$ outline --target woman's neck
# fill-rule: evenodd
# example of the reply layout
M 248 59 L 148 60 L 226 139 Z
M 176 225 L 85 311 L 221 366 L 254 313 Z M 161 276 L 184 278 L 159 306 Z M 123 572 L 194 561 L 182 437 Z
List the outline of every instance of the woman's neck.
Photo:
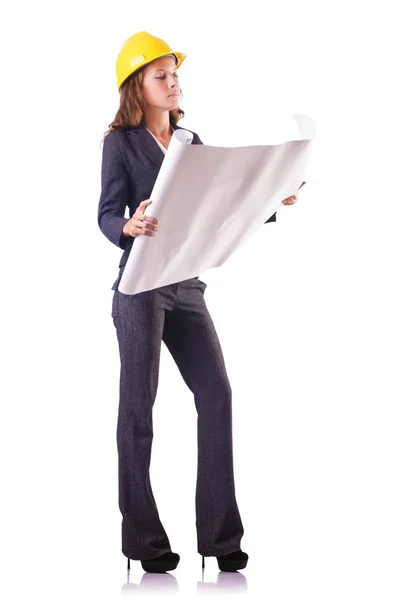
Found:
M 144 124 L 156 137 L 165 139 L 172 135 L 173 132 L 171 127 L 169 115 L 169 111 L 158 114 L 152 114 L 148 111 L 147 113 L 146 110 L 143 119 Z

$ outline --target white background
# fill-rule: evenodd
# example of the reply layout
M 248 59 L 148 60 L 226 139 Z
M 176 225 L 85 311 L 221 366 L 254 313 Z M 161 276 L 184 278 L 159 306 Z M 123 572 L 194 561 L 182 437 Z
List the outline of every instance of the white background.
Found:
M 8 2 L 1 14 L 2 311 L 1 444 L 2 474 L 1 519 L 2 572 L 0 583 L 6 598 L 116 598 L 150 591 L 196 597 L 199 593 L 240 593 L 272 600 L 296 597 L 310 599 L 395 598 L 397 546 L 396 425 L 396 154 L 395 29 L 391 2 L 245 2 L 241 4 L 210 2 L 80 2 Z M 241 548 L 251 556 L 247 568 L 236 575 L 219 574 L 215 558 L 208 558 L 203 583 L 196 543 L 194 496 L 196 469 L 196 416 L 193 398 L 163 344 L 158 393 L 155 405 L 151 479 L 162 522 L 181 561 L 176 571 L 162 576 L 147 575 L 135 560 L 127 583 L 126 559 L 121 552 L 121 516 L 118 509 L 116 433 L 119 363 L 116 334 L 110 314 L 113 282 L 121 252 L 101 234 L 96 221 L 100 190 L 101 138 L 118 109 L 114 64 L 123 40 L 139 30 L 149 31 L 188 55 L 180 71 L 185 117 L 180 124 L 197 132 L 206 144 L 237 145 L 256 139 L 273 113 L 308 113 L 317 121 L 317 133 L 307 178 L 296 205 L 279 207 L 276 223 L 269 223 L 222 267 L 199 275 L 209 285 L 204 295 L 220 338 L 232 387 L 236 492 L 245 530 Z

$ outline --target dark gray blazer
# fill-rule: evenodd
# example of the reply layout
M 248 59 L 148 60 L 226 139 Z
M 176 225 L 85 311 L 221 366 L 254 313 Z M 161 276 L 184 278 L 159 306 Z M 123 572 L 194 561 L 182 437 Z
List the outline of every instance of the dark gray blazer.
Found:
M 133 215 L 142 200 L 149 199 L 165 155 L 153 137 L 147 130 L 142 122 L 138 127 L 110 131 L 104 140 L 103 147 L 101 175 L 101 191 L 98 210 L 98 224 L 102 232 L 111 242 L 124 251 L 119 262 L 119 276 L 111 288 L 116 290 L 135 238 L 131 236 L 120 236 L 124 225 Z M 202 144 L 201 138 L 193 131 L 193 144 Z M 276 212 L 266 222 L 276 221 Z M 129 209 L 129 217 L 124 217 L 127 205 Z M 174 129 L 187 129 L 173 124 Z

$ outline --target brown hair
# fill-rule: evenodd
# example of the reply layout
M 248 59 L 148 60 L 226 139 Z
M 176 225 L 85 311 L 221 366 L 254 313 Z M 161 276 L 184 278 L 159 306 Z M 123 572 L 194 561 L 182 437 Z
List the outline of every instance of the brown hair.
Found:
M 112 130 L 130 127 L 136 127 L 141 123 L 143 115 L 144 100 L 142 92 L 142 85 L 144 74 L 148 66 L 147 64 L 127 78 L 120 88 L 120 104 L 114 119 L 109 125 L 109 129 L 104 133 L 103 142 L 105 138 Z M 170 122 L 176 124 L 185 114 L 183 110 L 179 107 L 169 111 L 170 115 Z

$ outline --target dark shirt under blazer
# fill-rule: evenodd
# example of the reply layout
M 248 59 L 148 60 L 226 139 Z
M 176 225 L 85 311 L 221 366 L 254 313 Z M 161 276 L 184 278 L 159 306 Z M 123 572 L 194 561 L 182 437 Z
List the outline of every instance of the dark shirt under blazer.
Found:
M 101 177 L 101 191 L 98 210 L 98 224 L 102 232 L 111 242 L 124 251 L 119 262 L 119 276 L 111 288 L 116 290 L 135 238 L 131 236 L 122 236 L 121 233 L 125 223 L 133 216 L 141 201 L 150 198 L 157 177 L 165 155 L 149 131 L 142 122 L 138 127 L 115 130 L 111 131 L 105 138 L 103 145 Z M 202 144 L 201 138 L 194 132 L 192 144 Z M 276 212 L 266 222 L 276 221 Z M 129 217 L 124 217 L 127 205 L 129 209 Z M 186 129 L 173 124 L 174 129 Z

